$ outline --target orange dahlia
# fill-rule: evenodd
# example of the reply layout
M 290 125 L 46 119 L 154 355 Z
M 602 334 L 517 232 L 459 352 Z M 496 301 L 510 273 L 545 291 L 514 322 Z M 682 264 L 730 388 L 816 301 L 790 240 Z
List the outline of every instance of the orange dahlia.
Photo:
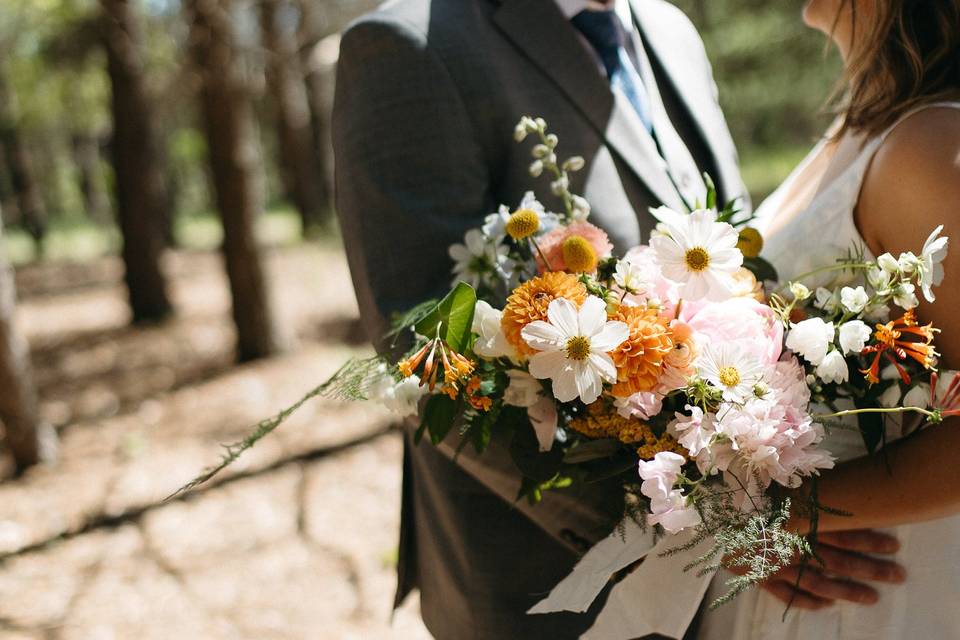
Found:
M 554 299 L 565 298 L 579 307 L 587 297 L 587 292 L 584 286 L 575 275 L 561 272 L 547 272 L 524 283 L 515 289 L 508 299 L 502 315 L 501 326 L 506 338 L 522 357 L 532 355 L 537 352 L 528 346 L 521 336 L 522 329 L 529 323 L 540 320 L 547 320 L 547 308 Z
M 644 307 L 634 307 L 621 305 L 615 314 L 611 314 L 610 319 L 622 321 L 627 324 L 630 332 L 629 338 L 610 354 L 618 370 L 618 380 L 611 390 L 615 397 L 626 397 L 642 391 L 649 391 L 655 389 L 661 374 L 664 358 L 672 351 L 674 344 L 668 320 L 660 315 L 658 311 Z

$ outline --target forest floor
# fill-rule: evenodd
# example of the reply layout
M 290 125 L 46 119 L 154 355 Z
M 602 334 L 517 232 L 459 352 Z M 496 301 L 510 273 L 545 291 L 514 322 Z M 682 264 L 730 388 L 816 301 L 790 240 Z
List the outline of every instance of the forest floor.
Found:
M 347 267 L 339 250 L 310 244 L 270 251 L 268 265 L 278 317 L 291 348 L 282 356 L 234 367 L 228 291 L 218 255 L 207 252 L 177 252 L 167 257 L 177 315 L 167 322 L 143 328 L 129 328 L 119 261 L 107 257 L 78 264 L 34 264 L 18 269 L 19 323 L 29 338 L 43 415 L 60 434 L 59 462 L 0 483 L 0 640 L 150 640 L 428 638 L 413 598 L 390 620 L 399 515 L 401 441 L 388 416 L 372 406 L 315 400 L 221 476 L 187 496 L 164 502 L 164 498 L 219 456 L 220 444 L 242 438 L 252 424 L 294 401 L 333 372 L 346 357 L 365 352 Z

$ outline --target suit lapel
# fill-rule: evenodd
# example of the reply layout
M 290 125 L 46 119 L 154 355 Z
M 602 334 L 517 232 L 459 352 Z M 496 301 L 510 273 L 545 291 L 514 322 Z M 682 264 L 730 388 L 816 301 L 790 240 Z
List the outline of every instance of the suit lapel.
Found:
M 651 18 L 652 11 L 643 0 L 630 0 L 635 18 L 641 31 L 641 36 L 651 58 L 655 58 L 665 71 L 666 76 L 674 89 L 714 158 L 714 165 L 720 175 L 712 176 L 727 197 L 740 192 L 741 188 L 736 166 L 731 164 L 732 160 L 717 153 L 728 146 L 724 137 L 727 130 L 710 87 L 700 76 L 705 76 L 708 70 L 690 69 L 693 63 L 689 58 L 690 52 L 685 51 L 671 36 L 670 30 L 658 27 Z
M 494 24 L 546 75 L 552 79 L 560 90 L 578 109 L 609 145 L 663 204 L 682 210 L 682 203 L 667 174 L 664 162 L 650 137 L 644 131 L 631 105 L 612 92 L 606 79 L 599 71 L 591 52 L 587 50 L 573 27 L 551 0 L 504 0 L 494 15 Z

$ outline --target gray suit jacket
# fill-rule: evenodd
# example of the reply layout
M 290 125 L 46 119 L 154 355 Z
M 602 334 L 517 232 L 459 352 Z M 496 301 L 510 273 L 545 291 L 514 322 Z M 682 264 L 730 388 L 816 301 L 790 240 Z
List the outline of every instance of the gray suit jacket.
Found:
M 560 156 L 582 155 L 589 169 L 574 175 L 571 189 L 586 196 L 593 206 L 591 221 L 605 229 L 619 252 L 646 240 L 655 222 L 647 208 L 663 204 L 682 206 L 659 158 L 640 143 L 633 119 L 615 99 L 592 54 L 552 0 L 397 0 L 356 21 L 342 36 L 333 124 L 338 212 L 362 317 L 371 340 L 382 350 L 390 315 L 447 290 L 451 277 L 447 248 L 502 203 L 516 206 L 526 189 L 548 194 L 547 182 L 529 177 L 529 146 L 514 143 L 512 129 L 522 115 L 542 116 L 560 139 Z M 536 508 L 513 502 L 520 484 L 503 441 L 495 436 L 490 449 L 480 458 L 467 451 L 454 464 L 450 447 L 413 446 L 408 434 L 405 450 L 404 505 L 400 553 L 398 601 L 414 586 L 420 587 L 422 615 L 437 638 L 574 638 L 590 625 L 594 613 L 527 616 L 523 613 L 569 571 L 583 549 L 610 532 L 622 512 L 622 493 L 616 485 L 599 484 L 576 493 L 550 493 Z M 745 196 L 733 143 L 716 99 L 716 89 L 701 40 L 683 13 L 662 0 L 634 0 L 634 15 L 670 120 L 699 166 L 715 178 L 723 197 Z

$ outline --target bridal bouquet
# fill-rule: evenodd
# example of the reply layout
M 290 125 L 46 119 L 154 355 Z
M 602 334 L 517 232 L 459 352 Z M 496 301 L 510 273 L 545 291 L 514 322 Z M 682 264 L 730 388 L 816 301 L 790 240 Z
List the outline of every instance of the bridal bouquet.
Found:
M 703 577 L 722 567 L 741 567 L 726 599 L 774 573 L 797 556 L 812 554 L 808 539 L 787 527 L 791 516 L 809 517 L 814 531 L 819 510 L 815 491 L 799 492 L 802 482 L 835 463 L 822 442 L 827 428 L 846 428 L 850 415 L 870 451 L 884 442 L 883 413 L 914 413 L 933 423 L 958 410 L 959 385 L 937 383 L 933 326 L 919 324 L 914 311 L 920 294 L 932 303 L 934 286 L 940 284 L 947 241 L 936 229 L 919 253 L 868 259 L 861 248 L 793 282 L 778 285 L 775 270 L 761 258 L 762 236 L 734 206 L 719 207 L 708 178 L 708 197 L 683 213 L 660 208 L 651 212 L 660 222 L 647 243 L 617 256 L 606 233 L 589 222 L 590 204 L 569 190 L 569 174 L 583 168 L 583 158 L 557 159 L 558 141 L 542 120 L 524 117 L 514 133 L 518 143 L 535 136 L 531 176 L 548 175 L 561 210 L 553 213 L 529 192 L 516 207 L 503 206 L 448 251 L 454 263 L 452 288 L 443 299 L 424 302 L 395 321 L 392 338 L 409 347 L 399 360 L 381 357 L 351 362 L 295 406 L 264 422 L 246 440 L 229 446 L 222 462 L 186 487 L 208 479 L 277 426 L 307 398 L 320 395 L 377 400 L 400 415 L 420 415 L 416 436 L 438 444 L 453 435 L 482 453 L 493 436 L 508 438 L 520 480 L 518 496 L 537 503 L 545 491 L 615 477 L 621 480 L 628 500 L 623 524 L 608 544 L 621 549 L 638 530 L 648 540 L 631 553 L 590 551 L 579 568 L 536 611 L 586 608 L 612 573 L 656 548 L 662 558 L 695 550 L 681 566 Z M 836 288 L 813 288 L 802 281 L 822 273 L 835 273 Z

